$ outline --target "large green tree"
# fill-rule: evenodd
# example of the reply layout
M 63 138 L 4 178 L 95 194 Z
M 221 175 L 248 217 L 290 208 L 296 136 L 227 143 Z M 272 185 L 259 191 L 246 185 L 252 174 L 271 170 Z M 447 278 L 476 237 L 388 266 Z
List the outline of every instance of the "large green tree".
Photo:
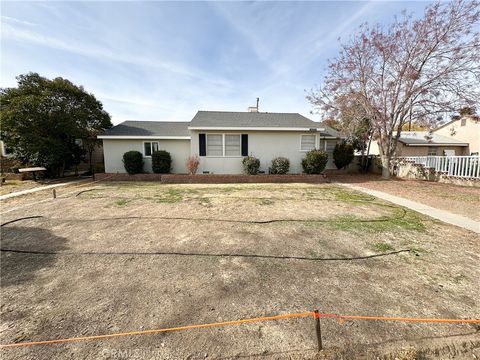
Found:
M 44 166 L 48 169 L 48 173 L 53 176 L 61 176 L 64 170 L 77 164 L 82 151 L 75 139 L 90 139 L 99 132 L 112 126 L 110 116 L 103 108 L 102 103 L 91 94 L 85 91 L 82 86 L 77 86 L 68 80 L 59 77 L 52 80 L 43 77 L 36 73 L 17 76 L 18 87 L 14 88 L 1 88 L 0 95 L 1 137 L 12 152 L 22 162 L 37 166 Z

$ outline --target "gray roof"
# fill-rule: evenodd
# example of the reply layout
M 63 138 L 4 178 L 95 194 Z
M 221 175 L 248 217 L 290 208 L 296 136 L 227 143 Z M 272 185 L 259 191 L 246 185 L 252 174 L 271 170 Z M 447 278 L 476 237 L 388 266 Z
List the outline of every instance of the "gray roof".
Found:
M 198 111 L 191 122 L 138 121 L 128 120 L 105 131 L 101 136 L 174 136 L 190 136 L 188 128 L 189 126 L 207 129 L 210 128 L 271 128 L 303 128 L 307 131 L 314 128 L 325 128 L 320 134 L 326 136 L 341 137 L 339 132 L 322 123 L 313 121 L 297 113 L 230 112 L 220 111 Z
M 464 142 L 434 133 L 430 134 L 431 139 L 429 140 L 426 138 L 427 132 L 418 131 L 420 132 L 406 132 L 402 133 L 399 139 L 400 142 L 406 145 L 415 145 L 434 146 L 441 145 L 464 146 L 468 146 L 468 143 L 464 143 Z
M 188 128 L 189 122 L 175 122 L 153 121 L 137 121 L 129 120 L 115 126 L 110 129 L 106 130 L 102 136 L 190 136 Z
M 275 128 L 303 128 L 308 129 L 321 127 L 326 129 L 325 134 L 337 137 L 341 135 L 335 130 L 321 123 L 313 121 L 297 113 L 280 113 L 258 112 L 238 112 L 216 111 L 198 111 L 190 123 L 191 127 L 205 128 L 205 129 L 218 127 L 222 127 L 226 128 L 231 127 L 256 127 L 260 128 L 264 127 Z

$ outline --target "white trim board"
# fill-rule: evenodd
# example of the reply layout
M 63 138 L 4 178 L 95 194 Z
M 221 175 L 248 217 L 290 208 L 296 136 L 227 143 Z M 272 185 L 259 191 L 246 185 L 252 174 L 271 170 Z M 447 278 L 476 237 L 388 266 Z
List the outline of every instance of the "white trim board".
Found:
M 316 132 L 325 131 L 325 128 L 311 128 L 315 130 L 311 132 L 310 128 L 283 127 L 188 127 L 189 130 L 204 131 L 293 131 L 310 132 L 314 133 Z

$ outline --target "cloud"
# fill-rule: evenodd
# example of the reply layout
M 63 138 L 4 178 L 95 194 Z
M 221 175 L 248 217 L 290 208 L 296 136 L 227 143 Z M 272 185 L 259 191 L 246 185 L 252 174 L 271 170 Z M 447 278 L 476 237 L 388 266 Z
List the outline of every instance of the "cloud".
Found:
M 29 30 L 22 29 L 15 27 L 10 24 L 4 24 L 1 36 L 4 38 L 38 44 L 55 49 L 62 50 L 106 61 L 111 61 L 130 64 L 142 67 L 147 67 L 162 70 L 179 75 L 212 83 L 219 86 L 229 86 L 229 82 L 223 78 L 206 73 L 200 69 L 175 62 L 175 63 L 164 61 L 158 58 L 151 58 L 143 56 L 137 56 L 132 54 L 118 53 L 107 48 L 103 47 L 99 47 L 91 44 L 87 45 L 72 41 L 67 42 L 57 38 Z
M 33 27 L 38 26 L 39 24 L 23 20 L 22 20 L 12 17 L 2 15 L 1 17 L 2 21 L 4 21 L 21 25 Z

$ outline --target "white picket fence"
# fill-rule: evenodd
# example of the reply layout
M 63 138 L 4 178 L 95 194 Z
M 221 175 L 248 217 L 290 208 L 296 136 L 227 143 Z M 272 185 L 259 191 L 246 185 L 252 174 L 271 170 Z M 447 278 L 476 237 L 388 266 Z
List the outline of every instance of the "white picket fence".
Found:
M 416 163 L 426 168 L 431 168 L 445 176 L 452 177 L 480 179 L 480 157 L 478 156 L 424 156 L 402 157 L 398 159 Z

